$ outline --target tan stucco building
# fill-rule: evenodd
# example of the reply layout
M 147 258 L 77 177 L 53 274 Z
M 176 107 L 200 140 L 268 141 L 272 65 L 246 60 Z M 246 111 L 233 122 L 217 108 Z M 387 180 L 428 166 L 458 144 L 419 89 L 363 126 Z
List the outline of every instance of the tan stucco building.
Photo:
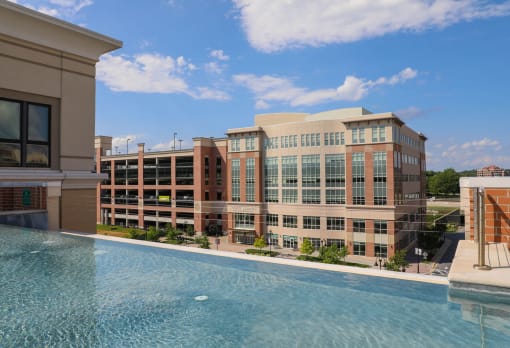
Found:
M 99 176 L 93 172 L 95 119 L 95 65 L 101 55 L 121 47 L 122 42 L 4 0 L 0 0 L 0 202 L 0 223 L 22 224 L 56 230 L 62 229 L 89 232 L 95 232 L 96 212 L 96 186 Z

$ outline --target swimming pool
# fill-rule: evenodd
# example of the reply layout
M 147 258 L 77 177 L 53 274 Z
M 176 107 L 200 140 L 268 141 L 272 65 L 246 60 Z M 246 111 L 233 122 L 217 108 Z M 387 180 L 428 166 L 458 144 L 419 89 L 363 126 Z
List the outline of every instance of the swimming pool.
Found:
M 161 249 L 25 229 L 0 227 L 0 347 L 43 346 L 76 346 L 135 347 L 158 346 L 181 347 L 490 347 L 510 346 L 510 326 L 506 307 L 487 308 L 472 299 L 461 305 L 448 301 L 448 290 L 446 286 L 307 269 Z M 196 301 L 196 296 L 208 296 L 206 301 Z

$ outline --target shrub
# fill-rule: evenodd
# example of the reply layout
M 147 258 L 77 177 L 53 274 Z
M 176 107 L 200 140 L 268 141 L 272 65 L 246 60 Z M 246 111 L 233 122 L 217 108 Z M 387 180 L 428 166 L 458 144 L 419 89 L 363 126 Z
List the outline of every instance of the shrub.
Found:
M 261 237 L 255 239 L 253 246 L 259 249 L 260 250 L 268 245 L 266 244 L 265 240 Z
M 247 254 L 257 255 L 266 256 L 270 256 L 274 257 L 278 255 L 279 255 L 279 253 L 275 251 L 264 250 L 256 249 L 246 249 L 245 252 Z
M 205 235 L 201 235 L 203 236 L 197 237 L 196 236 L 195 241 L 199 246 L 200 248 L 209 249 L 210 249 L 210 243 L 208 237 Z
M 154 241 L 158 241 L 160 236 L 161 236 L 161 232 L 153 226 L 150 226 L 148 230 L 147 231 L 147 240 Z
M 389 258 L 388 262 L 386 262 L 385 267 L 386 269 L 394 271 L 405 271 L 405 269 L 409 264 L 406 259 L 406 250 L 402 249 L 403 250 L 397 250 L 394 255 Z
M 313 246 L 311 242 L 308 238 L 304 238 L 302 243 L 301 245 L 300 252 L 303 254 L 307 255 L 311 255 L 312 254 L 314 250 Z
M 142 234 L 141 235 L 140 231 L 134 228 L 130 228 L 127 232 L 128 236 L 128 238 L 133 239 L 139 239 Z

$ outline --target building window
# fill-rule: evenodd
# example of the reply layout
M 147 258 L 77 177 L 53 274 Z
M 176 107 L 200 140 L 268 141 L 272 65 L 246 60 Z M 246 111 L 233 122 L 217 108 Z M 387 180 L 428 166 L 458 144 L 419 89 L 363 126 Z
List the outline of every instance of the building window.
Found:
M 364 153 L 352 153 L 352 189 L 353 205 L 365 205 L 365 175 L 364 171 L 365 167 L 364 162 Z
M 374 223 L 374 233 L 377 234 L 387 234 L 387 221 L 385 220 L 375 220 Z
M 51 106 L 45 105 L 4 99 L 0 99 L 0 167 L 35 167 L 48 168 L 50 165 L 50 138 Z
M 265 202 L 272 202 L 277 203 L 278 201 L 278 157 L 267 157 L 264 161 L 264 174 L 265 196 Z
M 352 142 L 353 144 L 357 144 L 358 142 L 358 128 L 352 128 L 351 130 Z
M 222 185 L 222 160 L 220 156 L 217 156 L 216 159 L 216 185 Z
M 297 236 L 293 236 L 283 235 L 283 247 L 286 248 L 297 248 Z
M 222 199 L 222 193 L 221 191 L 217 191 L 216 194 L 216 199 L 217 201 L 221 201 Z
M 285 203 L 297 203 L 298 201 L 297 189 L 283 189 L 282 192 L 282 202 Z
M 252 214 L 238 213 L 234 213 L 234 226 L 235 228 L 246 229 L 254 229 L 254 215 Z
M 345 154 L 332 154 L 325 156 L 326 165 L 325 170 L 326 168 L 326 187 L 345 187 Z
M 278 215 L 276 214 L 267 214 L 266 217 L 266 225 L 269 226 L 278 226 Z
M 210 200 L 210 196 L 209 191 L 206 191 L 205 194 L 205 201 L 209 201 Z
M 318 250 L 321 246 L 321 242 L 320 238 L 304 238 L 309 240 L 314 250 Z
M 353 222 L 353 232 L 356 232 L 365 233 L 365 220 L 361 219 L 354 219 Z
M 356 255 L 364 256 L 365 254 L 365 242 L 354 242 L 353 245 L 353 254 Z
M 344 230 L 345 228 L 345 221 L 343 217 L 327 217 L 327 230 Z
M 283 156 L 282 159 L 282 187 L 297 187 L 297 156 Z
M 239 152 L 240 150 L 240 138 L 233 138 L 230 140 L 231 148 L 231 152 Z
M 320 229 L 320 217 L 316 216 L 303 216 L 303 229 Z
M 343 189 L 327 189 L 326 192 L 326 204 L 345 204 L 345 190 Z
M 250 151 L 255 150 L 255 138 L 256 137 L 253 136 L 245 138 L 245 147 L 246 151 Z
M 320 190 L 318 189 L 305 189 L 303 190 L 302 191 L 302 203 L 305 204 L 320 204 L 321 200 L 320 199 Z
M 210 168 L 209 163 L 209 158 L 207 157 L 205 157 L 204 162 L 204 171 L 205 185 L 208 185 L 209 183 Z
M 271 245 L 278 245 L 278 242 L 279 236 L 280 235 L 269 232 L 268 235 L 268 244 Z
M 240 160 L 238 159 L 233 159 L 232 162 L 231 172 L 232 176 L 232 201 L 240 201 Z
M 335 245 L 339 249 L 345 246 L 345 241 L 341 239 L 327 239 L 326 242 L 327 247 Z
M 292 228 L 297 228 L 297 216 L 283 215 L 283 227 Z
M 249 202 L 255 202 L 255 158 L 247 158 L 246 161 L 246 201 Z
M 376 244 L 378 243 L 374 244 L 374 254 L 376 257 L 387 258 L 387 245 L 385 244 Z
M 387 186 L 386 163 L 386 152 L 375 152 L 373 155 L 373 161 L 374 175 L 373 179 L 374 183 L 374 205 L 387 205 Z
M 372 126 L 372 142 L 382 142 L 386 141 L 385 126 Z
M 320 155 L 303 155 L 302 158 L 302 187 L 320 187 Z

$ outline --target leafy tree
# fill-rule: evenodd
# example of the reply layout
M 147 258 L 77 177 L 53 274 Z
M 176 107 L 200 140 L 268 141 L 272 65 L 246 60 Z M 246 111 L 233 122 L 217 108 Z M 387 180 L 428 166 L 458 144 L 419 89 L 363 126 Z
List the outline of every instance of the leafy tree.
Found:
M 138 239 L 140 236 L 140 231 L 134 228 L 130 228 L 127 232 L 128 234 L 128 238 L 133 239 Z
M 195 238 L 195 242 L 199 245 L 200 248 L 209 249 L 210 249 L 210 243 L 208 237 L 205 235 L 203 235 Z
M 312 254 L 314 250 L 313 246 L 311 242 L 308 238 L 304 238 L 302 243 L 301 245 L 300 252 L 303 254 L 307 255 L 311 255 Z
M 443 171 L 436 174 L 428 178 L 428 188 L 430 193 L 435 194 L 459 194 L 460 190 L 459 185 L 459 174 L 452 168 L 448 168 Z
M 324 246 L 320 247 L 319 252 L 319 257 L 322 261 L 322 262 L 330 264 L 338 264 L 340 261 L 340 256 L 338 247 L 335 245 L 331 245 L 333 246 Z
M 267 246 L 266 242 L 265 242 L 264 238 L 260 237 L 258 238 L 256 238 L 253 245 L 254 245 L 254 247 L 259 249 L 260 252 L 261 250 L 261 249 Z
M 409 264 L 406 259 L 406 250 L 402 249 L 403 250 L 397 250 L 394 255 L 389 258 L 389 260 L 385 265 L 386 269 L 394 271 L 405 271 L 405 269 Z
M 339 252 L 339 256 L 344 262 L 346 257 L 348 254 L 349 256 L 349 250 L 348 252 L 347 246 L 344 246 L 340 248 Z
M 167 227 L 166 232 L 167 230 L 167 236 L 168 240 L 176 240 L 179 238 L 180 232 L 181 231 L 176 230 L 173 226 L 169 224 Z
M 194 236 L 195 234 L 194 226 L 190 224 L 187 224 L 185 230 L 186 235 L 190 237 Z
M 160 236 L 160 231 L 155 228 L 157 227 L 151 225 L 147 231 L 147 240 L 154 241 L 158 241 Z

